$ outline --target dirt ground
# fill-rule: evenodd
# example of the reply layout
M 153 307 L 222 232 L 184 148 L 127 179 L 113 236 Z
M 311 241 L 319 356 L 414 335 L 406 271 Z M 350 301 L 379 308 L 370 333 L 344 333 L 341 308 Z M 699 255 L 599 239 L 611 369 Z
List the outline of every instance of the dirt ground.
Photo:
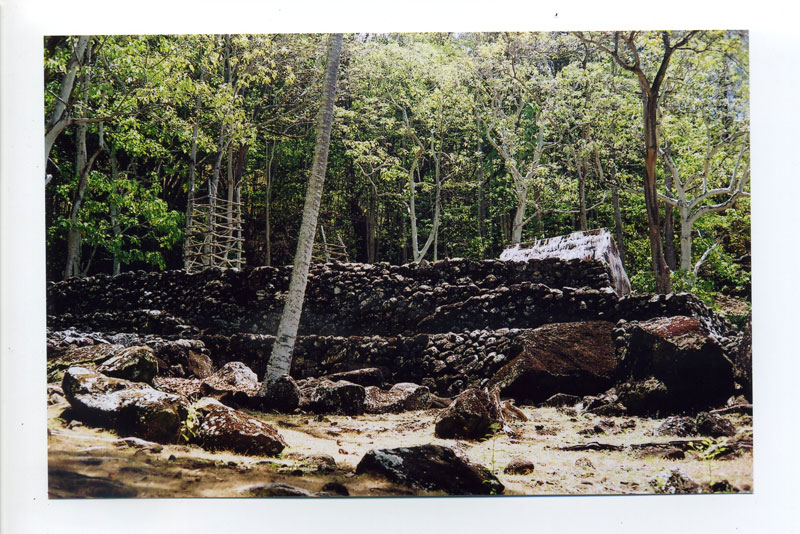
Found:
M 625 494 L 654 493 L 649 481 L 657 474 L 677 467 L 699 484 L 710 485 L 725 480 L 734 491 L 753 492 L 752 450 L 713 459 L 701 456 L 701 438 L 680 460 L 648 455 L 627 445 L 675 440 L 675 436 L 653 436 L 653 431 L 664 420 L 629 417 L 599 417 L 566 409 L 522 407 L 530 421 L 511 423 L 511 431 L 481 442 L 438 439 L 433 433 L 437 410 L 378 415 L 346 416 L 284 415 L 250 413 L 276 426 L 288 445 L 279 458 L 258 457 L 203 450 L 198 446 L 144 444 L 121 440 L 116 434 L 63 419 L 66 402 L 48 407 L 49 491 L 50 498 L 109 497 L 248 497 L 251 486 L 272 483 L 285 483 L 316 493 L 329 481 L 343 484 L 352 496 L 437 495 L 400 486 L 370 475 L 355 475 L 356 465 L 368 450 L 434 443 L 453 447 L 494 472 L 506 488 L 505 495 Z M 516 475 L 502 473 L 511 459 L 519 457 L 535 462 L 533 473 Z M 594 441 L 604 444 L 627 446 L 622 450 L 600 451 L 593 450 L 567 451 L 558 448 Z M 324 454 L 335 458 L 336 467 L 322 472 L 312 456 Z M 752 417 L 745 415 L 725 415 L 739 429 L 752 429 Z M 588 429 L 605 420 L 606 433 L 594 434 Z

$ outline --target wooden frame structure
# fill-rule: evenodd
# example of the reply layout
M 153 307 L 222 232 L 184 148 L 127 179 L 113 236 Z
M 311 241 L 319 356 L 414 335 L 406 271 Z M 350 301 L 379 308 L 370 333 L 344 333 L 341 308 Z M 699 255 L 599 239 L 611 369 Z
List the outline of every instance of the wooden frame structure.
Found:
M 189 272 L 195 272 L 210 267 L 241 269 L 245 262 L 243 251 L 244 239 L 242 235 L 242 203 L 216 197 L 201 197 L 194 199 L 193 205 L 191 225 L 187 227 L 184 249 L 184 267 Z
M 319 225 L 319 233 L 321 241 L 315 239 L 314 247 L 312 253 L 312 263 L 329 263 L 334 261 L 339 262 L 348 262 L 348 257 L 347 248 L 338 233 L 336 234 L 338 243 L 328 243 L 323 225 Z

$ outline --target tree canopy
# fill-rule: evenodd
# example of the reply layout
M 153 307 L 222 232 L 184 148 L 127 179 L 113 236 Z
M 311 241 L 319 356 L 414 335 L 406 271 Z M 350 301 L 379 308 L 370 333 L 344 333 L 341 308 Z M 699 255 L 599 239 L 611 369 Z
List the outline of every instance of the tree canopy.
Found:
M 351 34 L 345 36 L 319 225 L 329 242 L 341 243 L 350 261 L 404 263 L 442 257 L 495 258 L 509 244 L 603 226 L 615 231 L 635 290 L 656 290 L 657 277 L 653 274 L 652 237 L 657 236 L 671 269 L 674 290 L 689 289 L 709 298 L 719 292 L 749 298 L 749 99 L 748 36 L 746 32 L 697 32 Z M 240 232 L 246 265 L 291 264 L 314 150 L 314 117 L 317 116 L 324 77 L 325 39 L 322 35 L 47 36 L 44 43 L 48 278 L 130 270 L 183 268 L 183 245 L 195 203 L 225 201 L 228 207 L 216 224 Z M 658 201 L 649 208 L 644 193 L 652 156 L 644 154 L 647 93 L 658 82 L 653 176 Z M 224 222 L 242 218 L 239 231 Z

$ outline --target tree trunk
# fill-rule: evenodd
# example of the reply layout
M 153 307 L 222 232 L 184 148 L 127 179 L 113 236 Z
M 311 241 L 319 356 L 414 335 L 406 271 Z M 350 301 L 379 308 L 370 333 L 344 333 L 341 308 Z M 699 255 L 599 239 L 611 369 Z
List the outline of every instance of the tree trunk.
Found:
M 305 201 L 303 216 L 298 238 L 298 245 L 285 306 L 278 329 L 261 391 L 265 396 L 275 381 L 290 372 L 293 350 L 301 316 L 319 210 L 327 164 L 339 64 L 343 38 L 341 33 L 330 36 L 322 103 L 317 119 L 317 133 L 313 163 Z
M 623 238 L 623 231 L 617 181 L 616 175 L 614 175 L 611 182 L 612 196 L 612 204 L 614 212 L 615 230 L 615 238 L 618 251 L 623 268 L 625 267 L 625 248 Z M 596 170 L 598 178 L 598 183 L 605 184 L 605 177 L 602 165 L 600 159 L 599 151 L 595 142 L 593 148 L 595 159 Z
M 115 200 L 110 203 L 110 216 L 113 234 L 116 242 L 119 243 L 122 232 L 119 223 L 119 208 Z M 116 156 L 116 146 L 112 144 L 110 152 L 110 159 L 112 175 L 112 194 L 115 196 L 119 194 L 118 185 L 119 174 L 118 169 L 118 164 Z M 119 251 L 116 247 L 113 254 L 112 271 L 113 276 L 119 275 L 121 270 L 121 264 L 119 256 Z
M 77 188 L 74 194 L 70 216 L 70 225 L 67 240 L 67 251 L 64 275 L 65 280 L 73 276 L 79 276 L 80 272 L 79 266 L 80 262 L 81 235 L 77 228 L 78 218 L 86 188 L 88 184 L 88 174 L 87 163 L 88 159 L 86 141 L 87 125 L 81 124 L 77 131 L 76 163 L 75 167 L 79 174 Z
M 583 231 L 587 231 L 588 227 L 586 203 L 586 196 L 585 192 L 586 186 L 585 160 L 576 158 L 576 165 L 578 169 L 579 187 L 579 230 Z
M 656 285 L 656 291 L 663 294 L 671 291 L 670 273 L 665 260 L 662 246 L 659 219 L 659 201 L 657 192 L 656 171 L 656 164 L 658 156 L 657 126 L 657 116 L 658 98 L 649 88 L 644 95 L 644 121 L 646 157 L 645 161 L 644 194 L 648 221 L 651 256 Z
M 664 202 L 665 213 L 664 222 L 664 250 L 666 265 L 673 271 L 677 269 L 677 262 L 675 246 L 675 233 L 673 211 L 673 207 Z M 665 187 L 667 196 L 672 196 L 672 176 L 668 172 L 665 179 Z
M 187 198 L 186 221 L 186 232 L 187 239 L 193 228 L 193 217 L 196 182 L 197 146 L 198 128 L 198 124 L 196 119 L 193 129 L 190 154 L 189 173 L 189 180 Z M 184 266 L 187 270 L 189 266 L 189 257 L 184 257 Z
M 478 227 L 480 247 L 480 258 L 484 260 L 486 247 L 486 234 L 485 223 L 487 208 L 485 189 L 485 175 L 482 163 L 481 163 L 477 171 L 478 177 Z
M 70 214 L 70 225 L 67 240 L 67 250 L 64 275 L 65 280 L 73 276 L 80 276 L 80 257 L 82 237 L 77 227 L 79 214 L 88 182 L 88 178 L 91 167 L 88 156 L 86 139 L 88 124 L 82 123 L 78 128 L 76 139 L 76 162 L 75 169 L 79 173 L 77 188 L 73 197 L 73 203 Z M 88 104 L 88 96 L 90 80 L 90 71 L 86 71 L 83 76 L 82 99 L 84 109 Z M 91 163 L 93 163 L 97 153 L 91 157 Z M 87 60 L 90 56 L 90 50 L 87 54 Z
M 439 156 L 436 156 L 435 163 L 435 173 L 436 191 L 435 200 L 436 204 L 435 209 L 435 216 L 434 225 L 432 230 L 433 234 L 433 262 L 438 261 L 439 226 L 439 215 L 441 211 L 440 204 L 441 185 L 440 164 Z
M 413 261 L 418 262 L 417 254 L 418 248 L 418 237 L 416 213 L 415 206 L 416 198 L 416 194 L 414 173 L 416 168 L 417 160 L 415 159 L 410 170 L 408 183 L 409 187 L 409 211 L 412 253 Z
M 692 268 L 692 225 L 690 221 L 689 208 L 687 204 L 683 203 L 679 208 L 680 212 L 681 222 L 680 249 L 681 247 L 680 268 L 681 270 L 688 271 Z
M 232 237 L 236 237 L 236 243 L 234 253 L 234 259 L 238 268 L 242 267 L 242 248 L 243 244 L 242 239 L 242 217 L 241 194 L 241 189 L 249 148 L 249 144 L 243 144 L 239 149 L 236 157 L 234 169 L 233 201 L 236 205 L 234 216 L 237 221 L 235 235 L 232 232 Z
M 267 153 L 265 171 L 266 180 L 265 225 L 266 238 L 265 245 L 265 265 L 270 267 L 272 262 L 271 257 L 271 212 L 272 186 L 273 180 L 271 170 L 273 161 L 277 146 L 277 141 L 274 142 L 271 149 L 267 148 L 269 143 L 265 139 L 265 149 Z
M 190 233 L 193 227 L 194 203 L 196 191 L 197 144 L 199 131 L 200 111 L 202 101 L 199 91 L 195 103 L 195 111 L 191 142 L 189 169 L 189 180 L 187 198 L 186 221 L 186 236 Z M 205 68 L 201 66 L 199 81 L 202 85 L 205 75 Z M 188 258 L 184 258 L 184 267 L 188 268 L 189 262 Z
M 370 185 L 368 212 L 366 222 L 366 227 L 367 262 L 371 264 L 376 262 L 377 250 L 377 189 L 374 185 Z
M 511 239 L 511 244 L 514 245 L 521 243 L 522 239 L 522 234 L 525 223 L 525 217 L 527 205 L 527 187 L 523 187 L 523 190 L 517 194 L 517 206 L 514 214 Z
M 612 200 L 614 212 L 616 242 L 621 262 L 624 268 L 626 263 L 625 254 L 625 248 L 623 238 L 623 232 L 621 214 L 619 201 L 618 188 L 616 185 L 612 185 Z
M 68 118 L 65 114 L 74 86 L 75 81 L 79 67 L 83 64 L 87 49 L 90 40 L 90 36 L 80 36 L 76 44 L 67 66 L 65 75 L 62 81 L 54 108 L 45 129 L 45 166 L 46 166 L 53 144 L 60 133 L 64 131 L 68 123 Z

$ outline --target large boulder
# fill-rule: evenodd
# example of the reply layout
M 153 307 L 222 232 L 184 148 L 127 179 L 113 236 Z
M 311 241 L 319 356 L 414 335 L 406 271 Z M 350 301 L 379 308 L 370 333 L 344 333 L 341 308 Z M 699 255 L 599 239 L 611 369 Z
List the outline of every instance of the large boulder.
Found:
M 251 400 L 257 408 L 274 410 L 285 413 L 291 412 L 297 408 L 301 403 L 301 391 L 297 384 L 291 376 L 287 375 L 282 375 L 270 381 L 265 391 L 259 390 Z
M 102 343 L 104 344 L 88 345 L 57 351 L 53 357 L 48 359 L 47 365 L 48 383 L 57 382 L 62 381 L 65 371 L 71 367 L 76 367 L 95 368 L 125 349 L 123 345 Z
M 188 339 L 166 340 L 159 338 L 147 339 L 148 346 L 152 347 L 159 362 L 159 374 L 165 376 L 182 377 L 193 377 L 203 379 L 214 373 L 214 367 L 205 344 L 200 339 Z
M 734 374 L 733 365 L 726 355 L 721 339 L 713 333 L 696 317 L 676 316 L 654 319 L 642 322 L 621 323 L 620 328 L 624 333 L 620 337 L 618 352 L 621 375 L 634 380 L 655 378 L 664 384 L 668 393 L 663 408 L 672 411 L 693 410 L 722 405 L 734 393 Z
M 135 382 L 143 382 L 151 384 L 158 371 L 158 364 L 152 348 L 145 346 L 133 346 L 122 350 L 107 360 L 97 368 L 97 371 L 107 376 L 129 380 Z
M 700 435 L 713 437 L 715 438 L 724 436 L 731 437 L 736 434 L 736 428 L 732 423 L 723 417 L 717 414 L 705 412 L 701 412 L 697 416 L 695 421 L 697 426 L 697 430 Z
M 224 405 L 213 398 L 203 398 L 195 405 L 195 409 L 201 414 L 200 423 L 196 430 L 194 439 L 204 448 L 229 450 L 242 454 L 276 456 L 287 446 L 282 437 L 275 428 L 268 424 Z
M 90 369 L 74 367 L 65 372 L 62 383 L 64 394 L 71 407 L 73 417 L 88 424 L 112 429 L 123 435 L 140 437 L 147 440 L 165 443 L 177 441 L 180 434 L 181 424 L 188 412 L 186 407 L 178 396 L 159 391 L 146 384 L 108 377 Z
M 499 388 L 501 396 L 514 398 L 519 403 L 536 403 L 541 402 L 558 393 L 584 396 L 605 390 L 613 384 L 617 367 L 612 334 L 614 327 L 613 323 L 602 321 L 559 323 L 540 327 L 521 336 L 523 349 L 520 354 L 497 371 L 488 383 L 488 388 Z
M 227 392 L 236 392 L 240 391 L 250 395 L 255 395 L 258 391 L 260 387 L 257 375 L 251 369 L 241 362 L 234 361 L 227 363 L 215 373 L 205 378 L 201 384 L 200 389 L 201 394 L 209 396 L 217 395 Z
M 397 413 L 408 410 L 414 410 L 427 409 L 431 404 L 431 395 L 427 387 L 411 383 L 398 383 L 388 390 L 383 390 L 375 386 L 369 386 L 365 388 L 365 413 Z
M 697 426 L 693 418 L 686 416 L 673 416 L 664 420 L 654 432 L 654 434 L 658 436 L 669 435 L 684 437 L 697 435 Z
M 451 495 L 484 495 L 501 494 L 505 489 L 503 485 L 488 469 L 472 463 L 456 454 L 452 449 L 438 445 L 429 444 L 415 447 L 371 450 L 362 458 L 356 469 L 357 474 L 371 473 L 383 476 L 395 483 L 428 491 L 441 491 Z
M 497 432 L 503 424 L 502 408 L 496 396 L 485 390 L 469 389 L 457 396 L 451 405 L 440 412 L 435 425 L 435 435 L 440 438 L 449 439 L 483 439 Z
M 301 390 L 308 401 L 301 402 L 301 406 L 318 413 L 356 415 L 364 413 L 365 407 L 365 390 L 363 386 L 342 380 L 334 382 L 326 379 L 312 381 Z

